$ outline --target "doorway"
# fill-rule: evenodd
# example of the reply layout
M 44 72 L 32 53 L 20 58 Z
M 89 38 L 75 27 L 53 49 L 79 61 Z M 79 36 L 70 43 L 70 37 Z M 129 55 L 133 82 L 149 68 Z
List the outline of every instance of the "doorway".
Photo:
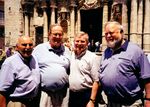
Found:
M 81 14 L 81 31 L 83 31 L 89 34 L 89 42 L 93 41 L 95 42 L 99 41 L 101 44 L 102 40 L 102 9 L 100 8 L 96 9 L 86 10 L 80 10 Z
M 37 45 L 41 43 L 43 43 L 43 27 L 36 27 L 36 36 L 35 40 L 36 38 L 35 44 Z

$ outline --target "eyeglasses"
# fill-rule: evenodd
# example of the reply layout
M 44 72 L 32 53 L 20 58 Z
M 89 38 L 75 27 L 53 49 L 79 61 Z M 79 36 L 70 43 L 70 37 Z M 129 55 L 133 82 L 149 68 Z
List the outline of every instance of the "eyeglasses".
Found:
M 64 34 L 58 33 L 52 33 L 52 35 L 56 36 L 59 35 L 57 36 L 62 36 Z
M 113 31 L 115 32 L 106 32 L 105 35 L 109 35 L 107 34 L 113 35 L 114 33 L 118 33 L 118 31 Z
M 29 44 L 23 43 L 25 44 L 21 44 L 21 45 L 26 47 L 28 45 L 29 46 L 33 46 L 33 44 L 31 43 L 27 43 Z

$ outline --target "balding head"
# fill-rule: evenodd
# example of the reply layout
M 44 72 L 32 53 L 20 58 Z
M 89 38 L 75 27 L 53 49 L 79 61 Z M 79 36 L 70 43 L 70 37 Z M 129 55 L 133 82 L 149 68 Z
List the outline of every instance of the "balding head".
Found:
M 106 23 L 104 28 L 105 36 L 107 44 L 107 46 L 113 49 L 114 50 L 119 49 L 117 48 L 121 48 L 120 47 L 125 41 L 124 42 L 124 37 L 122 25 L 118 22 L 114 21 L 111 21 Z
M 18 39 L 16 47 L 18 52 L 25 58 L 26 58 L 30 57 L 33 49 L 33 43 L 32 39 L 28 36 L 20 36 Z

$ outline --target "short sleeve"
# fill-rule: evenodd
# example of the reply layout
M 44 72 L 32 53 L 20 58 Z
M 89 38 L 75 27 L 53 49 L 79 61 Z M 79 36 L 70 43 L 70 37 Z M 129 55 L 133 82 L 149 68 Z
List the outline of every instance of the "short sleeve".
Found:
M 3 64 L 1 69 L 0 72 L 0 91 L 2 91 L 7 92 L 10 88 L 12 85 L 14 81 L 14 77 L 15 79 L 14 75 L 15 77 L 13 70 L 14 72 L 14 69 L 11 64 L 11 62 L 10 64 L 7 60 L 7 62 L 3 62 L 5 63 Z

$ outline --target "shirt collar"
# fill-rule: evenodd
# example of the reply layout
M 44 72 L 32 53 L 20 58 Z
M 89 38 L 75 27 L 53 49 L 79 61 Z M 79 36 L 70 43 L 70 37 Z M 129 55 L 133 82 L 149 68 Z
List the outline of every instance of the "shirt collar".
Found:
M 49 42 L 46 43 L 48 49 L 50 52 L 54 52 L 55 54 L 60 55 L 65 51 L 65 47 L 62 45 L 61 44 L 60 48 L 56 49 L 52 48 Z
M 24 59 L 26 58 L 22 57 L 22 55 L 18 52 L 15 53 L 18 54 L 18 55 L 25 64 L 30 67 L 30 62 L 32 58 L 32 54 L 29 58 Z
M 120 52 L 125 51 L 127 50 L 128 44 L 129 43 L 126 39 L 124 43 L 119 49 L 118 49 L 113 52 L 111 48 L 108 47 L 104 53 L 105 53 L 105 56 L 103 56 L 107 59 L 111 57 L 112 55 L 120 53 Z
M 83 50 L 85 51 L 81 52 L 81 54 L 77 55 L 75 53 L 75 58 L 79 59 L 80 58 L 84 55 L 85 55 L 85 54 L 87 50 Z
M 122 51 L 126 51 L 128 45 L 128 41 L 126 39 L 124 43 L 118 50 L 117 48 L 116 52 L 115 50 L 113 54 L 116 54 L 121 52 Z

